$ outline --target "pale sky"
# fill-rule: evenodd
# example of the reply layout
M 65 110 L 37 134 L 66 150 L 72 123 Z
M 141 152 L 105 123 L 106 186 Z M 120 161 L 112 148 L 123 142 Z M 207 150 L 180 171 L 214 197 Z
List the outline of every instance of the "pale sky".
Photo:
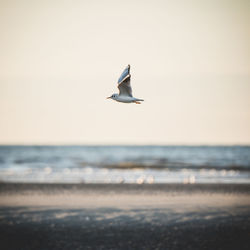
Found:
M 138 0 L 108 1 L 70 1 L 0 0 L 0 144 L 250 144 L 250 0 L 173 1 L 161 0 L 143 1 Z M 118 91 L 117 80 L 127 64 L 131 65 L 133 96 L 146 100 L 142 105 L 118 103 L 105 98 Z

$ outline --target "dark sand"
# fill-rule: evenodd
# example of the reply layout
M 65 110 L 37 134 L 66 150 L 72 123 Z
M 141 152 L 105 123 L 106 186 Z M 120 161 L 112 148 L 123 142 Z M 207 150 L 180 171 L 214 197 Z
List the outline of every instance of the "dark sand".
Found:
M 68 184 L 7 184 L 1 183 L 0 188 L 0 250 L 10 249 L 127 249 L 249 249 L 250 243 L 250 185 L 231 185 L 227 184 L 193 185 L 172 184 L 162 185 L 139 185 L 117 184 L 112 185 Z

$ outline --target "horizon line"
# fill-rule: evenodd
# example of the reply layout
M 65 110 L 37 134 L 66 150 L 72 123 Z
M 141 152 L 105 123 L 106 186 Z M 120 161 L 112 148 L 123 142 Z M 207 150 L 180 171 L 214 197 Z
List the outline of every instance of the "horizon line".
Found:
M 232 143 L 228 144 L 222 143 L 143 143 L 145 144 L 139 143 L 89 143 L 0 143 L 0 147 L 5 146 L 52 146 L 50 147 L 57 146 L 87 146 L 91 147 L 100 146 L 108 146 L 112 147 L 117 146 L 145 146 L 176 146 L 203 147 L 201 146 L 207 147 L 211 146 L 211 147 L 215 146 L 222 147 L 231 147 L 236 146 L 249 147 L 250 143 Z

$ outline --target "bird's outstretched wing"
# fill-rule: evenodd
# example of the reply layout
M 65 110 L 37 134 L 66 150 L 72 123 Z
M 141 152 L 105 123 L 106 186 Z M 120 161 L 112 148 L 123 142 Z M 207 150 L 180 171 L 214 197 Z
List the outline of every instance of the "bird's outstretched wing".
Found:
M 128 96 L 132 97 L 132 89 L 130 83 L 130 77 L 131 79 L 130 70 L 130 65 L 128 65 L 121 75 L 119 79 L 118 80 L 118 88 L 120 92 L 119 95 Z

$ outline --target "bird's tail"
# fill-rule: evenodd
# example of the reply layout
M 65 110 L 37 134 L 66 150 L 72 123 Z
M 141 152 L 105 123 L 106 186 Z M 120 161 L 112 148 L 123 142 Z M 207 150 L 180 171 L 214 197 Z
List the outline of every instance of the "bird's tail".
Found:
M 142 99 L 138 99 L 135 101 L 145 101 Z

